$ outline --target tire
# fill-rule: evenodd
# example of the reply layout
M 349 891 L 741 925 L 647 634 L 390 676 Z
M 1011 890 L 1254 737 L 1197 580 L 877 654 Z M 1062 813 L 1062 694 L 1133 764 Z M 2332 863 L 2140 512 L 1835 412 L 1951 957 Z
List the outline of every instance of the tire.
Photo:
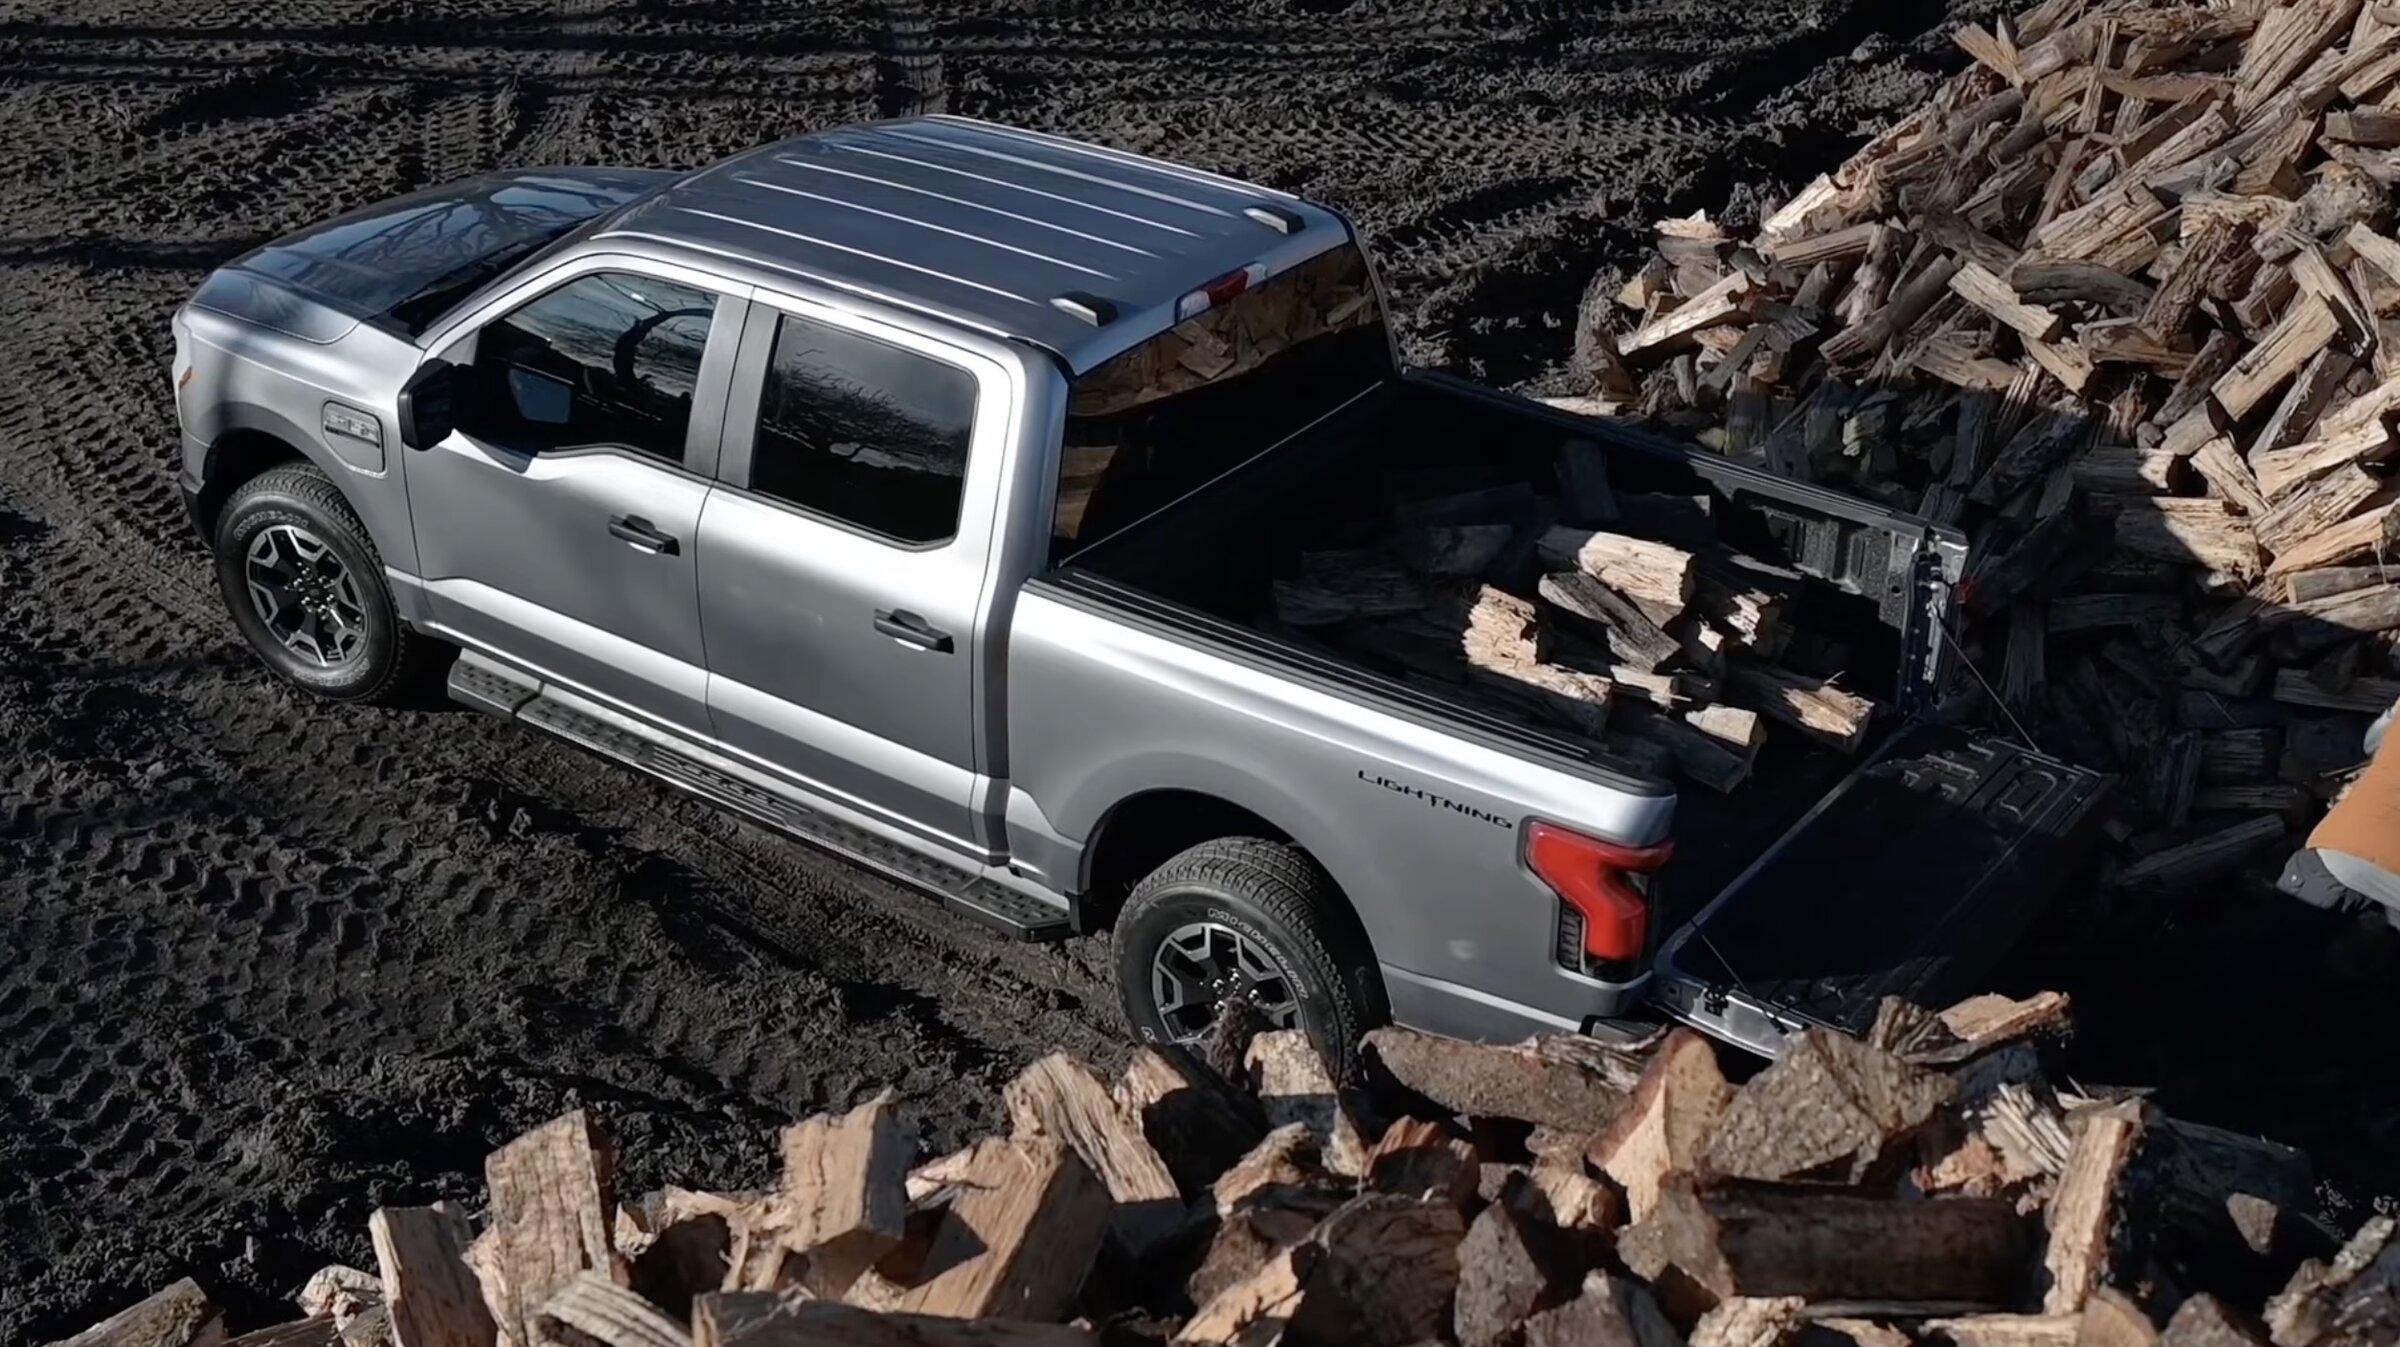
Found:
M 422 689 L 440 665 L 441 645 L 410 630 L 397 614 L 378 553 L 360 519 L 331 481 L 314 466 L 298 464 L 273 468 L 236 489 L 221 510 L 213 547 L 218 586 L 239 632 L 267 666 L 287 682 L 327 700 L 389 703 L 405 701 Z M 294 546 L 316 549 L 305 569 L 315 586 L 307 600 L 333 603 L 353 636 L 344 635 L 319 643 L 340 658 L 315 658 L 286 644 L 254 597 L 252 553 L 271 532 L 266 548 L 287 571 Z M 293 610 L 288 602 L 276 605 L 284 615 Z
M 1137 1038 L 1156 1047 L 1189 1048 L 1191 1026 L 1213 1015 L 1214 1005 L 1175 1011 L 1162 1005 L 1155 976 L 1163 952 L 1172 967 L 1192 967 L 1187 952 L 1205 937 L 1213 949 L 1239 945 L 1253 962 L 1263 960 L 1288 987 L 1295 1018 L 1345 1083 L 1357 1081 L 1361 1037 L 1388 1018 L 1388 1004 L 1371 949 L 1329 876 L 1297 847 L 1255 838 L 1227 838 L 1196 845 L 1165 862 L 1136 886 L 1116 924 L 1114 947 L 1117 978 L 1124 1012 Z M 1253 983 L 1236 993 L 1275 1002 L 1275 976 Z M 1177 950 L 1166 949 L 1181 934 Z

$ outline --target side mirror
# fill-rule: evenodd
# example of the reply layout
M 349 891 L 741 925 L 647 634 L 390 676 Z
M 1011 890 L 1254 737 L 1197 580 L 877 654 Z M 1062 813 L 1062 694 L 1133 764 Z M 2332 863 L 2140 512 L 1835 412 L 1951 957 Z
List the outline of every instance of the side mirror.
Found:
M 398 438 L 411 449 L 425 450 L 442 441 L 455 429 L 463 409 L 465 386 L 461 367 L 439 359 L 427 359 L 401 389 L 397 399 Z

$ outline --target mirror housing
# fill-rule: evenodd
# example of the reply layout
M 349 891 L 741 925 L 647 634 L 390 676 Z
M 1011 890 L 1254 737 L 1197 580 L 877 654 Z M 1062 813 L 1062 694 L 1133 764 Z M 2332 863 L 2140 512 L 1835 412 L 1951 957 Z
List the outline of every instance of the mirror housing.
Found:
M 440 359 L 427 359 L 401 388 L 397 398 L 398 437 L 410 449 L 425 450 L 442 441 L 454 430 L 464 409 L 465 381 L 461 367 Z

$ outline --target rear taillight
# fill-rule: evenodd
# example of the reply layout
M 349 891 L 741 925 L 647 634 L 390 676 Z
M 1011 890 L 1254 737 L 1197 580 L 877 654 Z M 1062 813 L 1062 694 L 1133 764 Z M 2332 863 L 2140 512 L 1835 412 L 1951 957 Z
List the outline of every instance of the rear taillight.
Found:
M 1634 847 L 1593 838 L 1558 825 L 1537 821 L 1527 825 L 1523 864 L 1558 896 L 1581 925 L 1580 954 L 1589 962 L 1619 966 L 1639 959 L 1647 947 L 1649 902 L 1632 877 L 1657 870 L 1671 855 L 1672 843 Z

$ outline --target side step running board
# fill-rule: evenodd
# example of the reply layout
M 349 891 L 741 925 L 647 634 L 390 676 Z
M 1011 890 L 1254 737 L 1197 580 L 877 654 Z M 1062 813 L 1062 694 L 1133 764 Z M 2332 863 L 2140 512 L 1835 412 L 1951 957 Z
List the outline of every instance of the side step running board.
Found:
M 633 725 L 572 705 L 531 676 L 511 670 L 472 651 L 462 651 L 449 674 L 448 691 L 453 700 L 542 730 L 598 754 L 650 774 L 722 808 L 736 811 L 790 836 L 937 897 L 949 909 L 1006 935 L 1025 940 L 1059 940 L 1074 933 L 1066 909 L 936 858 L 714 766 Z

